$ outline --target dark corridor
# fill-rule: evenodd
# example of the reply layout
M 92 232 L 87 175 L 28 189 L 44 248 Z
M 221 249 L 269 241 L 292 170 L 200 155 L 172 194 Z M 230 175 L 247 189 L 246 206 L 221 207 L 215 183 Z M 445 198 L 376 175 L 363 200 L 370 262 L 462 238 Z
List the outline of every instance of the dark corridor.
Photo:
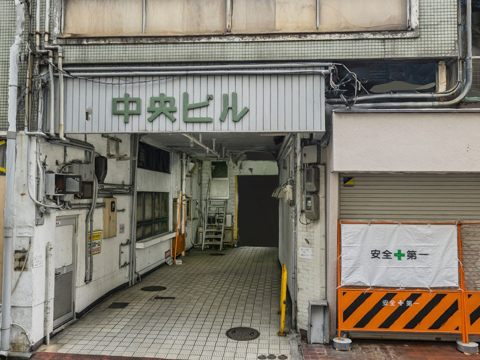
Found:
M 277 199 L 270 196 L 278 185 L 278 176 L 274 175 L 270 176 L 238 176 L 238 232 L 240 244 L 244 246 L 267 247 L 278 247 L 279 211 L 279 204 Z

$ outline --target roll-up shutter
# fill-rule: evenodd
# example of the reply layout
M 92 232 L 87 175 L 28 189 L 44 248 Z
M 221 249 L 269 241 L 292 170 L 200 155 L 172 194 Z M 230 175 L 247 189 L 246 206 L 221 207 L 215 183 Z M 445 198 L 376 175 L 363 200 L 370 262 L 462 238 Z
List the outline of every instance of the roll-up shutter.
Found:
M 400 221 L 411 220 L 418 221 L 427 220 L 431 221 L 460 220 L 480 220 L 480 174 L 344 174 L 340 174 L 340 220 L 395 220 Z

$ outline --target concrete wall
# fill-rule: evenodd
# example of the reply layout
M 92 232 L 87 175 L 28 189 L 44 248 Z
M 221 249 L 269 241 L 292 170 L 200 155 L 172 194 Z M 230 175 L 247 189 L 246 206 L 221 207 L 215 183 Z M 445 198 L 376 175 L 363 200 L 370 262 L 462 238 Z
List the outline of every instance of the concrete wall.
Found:
M 333 120 L 332 171 L 341 172 L 480 172 L 480 145 L 478 141 L 478 135 L 480 128 L 478 114 L 472 113 L 342 113 L 334 113 Z
M 291 299 L 295 305 L 293 315 L 296 322 L 297 330 L 308 330 L 308 312 L 309 302 L 325 299 L 326 295 L 325 272 L 326 247 L 325 242 L 325 221 L 326 217 L 325 204 L 325 167 L 317 165 L 320 170 L 320 190 L 319 194 L 320 202 L 320 218 L 314 221 L 306 219 L 302 211 L 304 191 L 303 180 L 303 168 L 297 146 L 297 138 L 286 149 L 280 162 L 280 183 L 294 182 L 293 186 L 295 195 L 292 204 L 280 199 L 280 234 L 279 255 L 280 261 L 286 264 L 288 275 L 287 283 Z M 309 248 L 311 252 L 311 258 L 300 257 L 301 248 Z

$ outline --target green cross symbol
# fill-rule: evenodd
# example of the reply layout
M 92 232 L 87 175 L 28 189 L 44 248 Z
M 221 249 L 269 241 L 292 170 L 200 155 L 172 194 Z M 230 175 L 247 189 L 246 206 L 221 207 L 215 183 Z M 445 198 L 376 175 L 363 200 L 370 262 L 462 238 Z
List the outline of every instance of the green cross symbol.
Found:
M 404 258 L 405 256 L 405 254 L 400 251 L 402 250 L 398 250 L 397 253 L 394 254 L 394 257 L 395 255 L 400 262 L 403 256 Z

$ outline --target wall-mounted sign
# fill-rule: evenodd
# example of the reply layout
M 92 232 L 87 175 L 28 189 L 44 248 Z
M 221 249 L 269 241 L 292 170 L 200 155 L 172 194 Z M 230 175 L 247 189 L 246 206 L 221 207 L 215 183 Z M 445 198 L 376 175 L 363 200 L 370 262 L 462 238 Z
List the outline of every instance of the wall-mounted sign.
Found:
M 341 286 L 353 286 L 409 288 L 458 287 L 457 229 L 455 225 L 414 225 L 392 224 L 341 224 Z
M 299 250 L 299 257 L 302 258 L 308 259 L 312 259 L 313 255 L 312 248 L 302 247 L 300 247 Z
M 111 77 L 98 78 L 96 82 L 75 78 L 65 78 L 64 128 L 67 134 L 94 133 L 124 133 L 161 132 L 165 133 L 244 132 L 325 132 L 325 108 L 324 104 L 325 82 L 324 76 L 320 73 L 292 74 L 261 73 L 261 68 L 259 74 L 222 75 L 208 76 L 204 75 L 167 77 L 163 76 Z M 56 100 L 56 127 L 58 130 L 58 119 L 59 105 Z
M 147 120 L 151 122 L 163 115 L 172 122 L 177 121 L 174 115 L 177 111 L 174 97 L 168 97 L 161 92 L 160 96 L 154 96 L 150 98 L 150 105 L 147 109 L 148 113 L 152 113 Z M 112 115 L 122 115 L 125 123 L 129 122 L 131 116 L 142 114 L 141 98 L 133 98 L 126 92 L 123 97 L 117 98 L 113 98 L 112 105 Z M 215 96 L 208 94 L 205 101 L 196 103 L 189 103 L 189 93 L 183 92 L 183 121 L 193 123 L 209 123 L 213 122 L 213 118 L 209 117 L 197 117 L 189 115 L 191 110 L 209 106 Z M 232 93 L 232 105 L 229 107 L 229 98 L 228 94 L 223 94 L 223 110 L 218 120 L 225 121 L 227 117 L 229 110 L 232 110 L 232 120 L 236 122 L 240 121 L 249 110 L 246 106 L 238 113 L 238 109 L 237 92 Z
M 100 231 L 94 231 L 93 234 L 93 238 L 92 251 L 93 255 L 100 254 L 101 252 L 102 242 L 103 236 L 103 231 L 99 230 Z M 90 243 L 91 240 L 90 233 L 88 237 L 88 242 Z M 90 245 L 89 243 L 89 247 L 88 251 L 90 257 Z

